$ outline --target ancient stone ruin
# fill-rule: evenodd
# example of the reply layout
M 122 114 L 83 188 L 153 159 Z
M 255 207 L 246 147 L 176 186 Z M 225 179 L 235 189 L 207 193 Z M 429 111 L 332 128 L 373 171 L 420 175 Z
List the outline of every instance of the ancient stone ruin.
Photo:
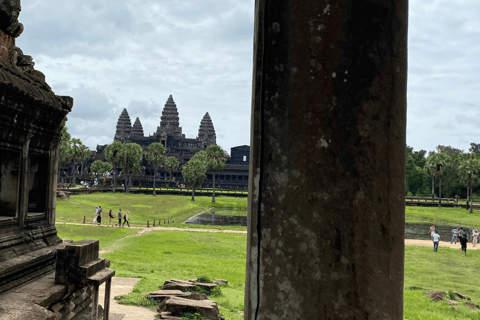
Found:
M 181 320 L 181 313 L 199 313 L 204 319 L 211 320 L 222 320 L 216 303 L 208 298 L 206 294 L 195 292 L 201 289 L 205 290 L 207 293 L 219 284 L 224 284 L 229 283 L 225 280 L 213 280 L 217 283 L 205 283 L 199 282 L 194 279 L 186 281 L 174 279 L 165 282 L 161 290 L 150 293 L 147 298 L 160 302 L 157 310 L 160 315 L 160 319 Z
M 57 235 L 55 224 L 55 206 L 58 147 L 61 131 L 73 106 L 72 97 L 56 96 L 46 82 L 44 74 L 34 69 L 33 59 L 15 46 L 15 39 L 23 32 L 23 26 L 17 19 L 21 9 L 19 0 L 0 0 L 0 318 L 5 320 L 88 319 L 108 319 L 108 300 L 104 304 L 105 311 L 98 304 L 98 288 L 101 283 L 106 282 L 107 297 L 110 290 L 110 280 L 115 271 L 108 269 L 109 262 L 98 258 L 98 241 L 88 240 L 75 243 L 64 243 Z

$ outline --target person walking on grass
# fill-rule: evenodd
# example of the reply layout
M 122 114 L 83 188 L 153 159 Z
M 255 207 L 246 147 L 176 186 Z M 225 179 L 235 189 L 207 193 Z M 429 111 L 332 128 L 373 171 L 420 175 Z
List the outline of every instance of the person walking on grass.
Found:
M 472 240 L 472 243 L 473 247 L 476 247 L 477 241 L 478 243 L 478 238 L 480 234 L 478 230 L 476 229 L 474 229 Z
M 122 220 L 123 216 L 122 214 L 122 210 L 123 209 L 119 208 L 118 214 L 117 218 L 118 216 L 118 227 L 121 227 Z
M 115 217 L 113 211 L 114 210 L 110 210 L 108 216 L 109 214 L 109 220 L 108 224 L 110 225 L 113 218 L 114 219 Z
M 434 248 L 433 247 L 434 252 L 437 252 L 440 238 L 440 235 L 438 233 L 434 232 L 432 238 L 433 238 Z
M 93 221 L 95 224 L 97 221 L 98 214 L 99 210 L 98 205 L 96 208 L 96 211 Z
M 456 245 L 458 234 L 458 228 L 454 228 L 453 230 L 452 228 L 452 234 L 451 245 L 454 241 Z
M 124 221 L 122 227 L 123 227 L 126 222 L 127 224 L 127 226 L 130 227 L 129 222 L 128 223 L 129 219 L 128 215 L 129 211 L 126 211 L 125 215 L 123 217 Z
M 461 245 L 462 251 L 462 255 L 465 256 L 466 254 L 467 244 L 468 240 L 466 236 L 467 235 L 463 235 L 463 236 L 459 238 Z
M 435 226 L 433 223 L 432 226 L 430 228 L 430 235 L 433 241 L 433 236 L 435 233 Z
M 101 224 L 102 212 L 102 208 L 100 205 L 98 208 L 97 221 L 99 226 Z
M 464 227 L 460 228 L 459 232 L 458 235 L 459 233 L 459 238 L 461 238 L 465 236 L 466 236 L 465 231 L 464 232 L 463 228 Z

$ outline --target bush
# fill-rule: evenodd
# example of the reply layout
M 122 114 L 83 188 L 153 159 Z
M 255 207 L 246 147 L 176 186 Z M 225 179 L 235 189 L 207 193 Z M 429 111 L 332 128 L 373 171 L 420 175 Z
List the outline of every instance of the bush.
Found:
M 182 320 L 204 320 L 204 318 L 198 313 L 182 313 L 178 314 L 180 315 Z

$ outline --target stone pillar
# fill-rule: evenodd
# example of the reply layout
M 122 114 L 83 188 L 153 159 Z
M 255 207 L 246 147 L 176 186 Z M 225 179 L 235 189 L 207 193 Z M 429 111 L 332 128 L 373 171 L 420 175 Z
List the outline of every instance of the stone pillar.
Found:
M 404 211 L 407 48 L 408 0 L 349 0 L 327 1 L 257 0 L 256 4 L 251 147 L 249 194 L 248 250 L 245 307 L 245 319 L 403 319 Z

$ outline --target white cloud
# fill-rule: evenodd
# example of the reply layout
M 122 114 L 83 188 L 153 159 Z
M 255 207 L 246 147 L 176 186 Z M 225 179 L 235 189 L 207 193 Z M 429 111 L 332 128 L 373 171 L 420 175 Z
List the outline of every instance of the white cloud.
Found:
M 108 1 L 86 0 L 31 0 L 23 2 L 20 20 L 25 26 L 25 31 L 17 42 L 25 53 L 33 56 L 37 69 L 45 73 L 48 82 L 58 95 L 73 95 L 75 103 L 68 125 L 72 135 L 82 138 L 92 149 L 97 144 L 110 143 L 115 133 L 116 122 L 123 108 L 128 108 L 132 121 L 139 117 L 143 125 L 145 134 L 152 134 L 159 124 L 161 111 L 169 94 L 173 95 L 177 104 L 184 133 L 189 137 L 196 136 L 199 124 L 206 111 L 210 113 L 217 132 L 218 143 L 226 148 L 250 143 L 251 80 L 252 76 L 254 0 L 212 0 L 165 0 L 160 2 L 153 0 Z M 480 84 L 480 20 L 477 16 L 480 11 L 480 1 L 462 0 L 410 0 L 409 36 L 408 115 L 407 143 L 416 149 L 433 150 L 437 144 L 448 144 L 461 149 L 468 149 L 470 142 L 480 142 L 480 128 L 476 124 Z M 89 115 L 100 115 L 95 119 L 88 119 Z

